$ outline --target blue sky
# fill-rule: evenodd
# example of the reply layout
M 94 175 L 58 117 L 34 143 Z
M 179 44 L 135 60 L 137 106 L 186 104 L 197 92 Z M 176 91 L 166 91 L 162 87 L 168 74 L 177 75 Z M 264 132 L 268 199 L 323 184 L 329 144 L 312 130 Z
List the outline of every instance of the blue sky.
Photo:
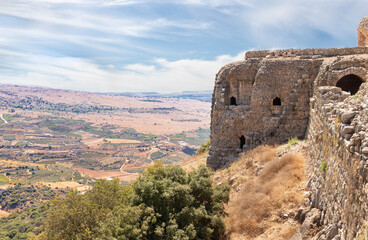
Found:
M 246 50 L 255 50 L 281 48 L 351 47 L 356 45 L 356 29 L 359 22 L 368 12 L 368 0 L 0 0 L 0 83 L 6 83 L 100 92 L 153 91 L 164 93 L 191 90 L 212 90 L 216 73 L 224 65 L 230 62 L 242 59 Z

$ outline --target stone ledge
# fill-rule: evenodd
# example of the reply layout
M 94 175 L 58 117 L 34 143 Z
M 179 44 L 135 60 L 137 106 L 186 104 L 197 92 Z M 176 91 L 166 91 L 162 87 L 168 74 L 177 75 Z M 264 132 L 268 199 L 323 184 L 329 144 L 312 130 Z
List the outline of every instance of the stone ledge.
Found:
M 245 53 L 245 59 L 255 58 L 284 57 L 290 57 L 301 56 L 314 59 L 318 58 L 327 57 L 340 56 L 349 55 L 368 54 L 368 47 L 354 47 L 350 48 L 332 48 L 322 49 L 318 48 L 310 49 L 291 49 L 269 50 L 253 51 L 249 51 Z

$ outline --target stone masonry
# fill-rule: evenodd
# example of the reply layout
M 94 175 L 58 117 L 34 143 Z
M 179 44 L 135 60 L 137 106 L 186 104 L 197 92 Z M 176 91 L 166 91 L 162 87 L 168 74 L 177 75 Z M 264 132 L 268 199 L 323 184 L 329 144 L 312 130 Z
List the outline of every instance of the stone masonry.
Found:
M 310 159 L 310 173 L 308 187 L 311 193 L 307 202 L 307 206 L 315 209 L 319 209 L 321 213 L 319 223 L 324 226 L 324 230 L 316 239 L 366 239 L 368 235 L 368 120 L 368 83 L 363 83 L 356 95 L 351 96 L 337 87 L 319 87 L 316 93 L 315 100 L 311 107 L 311 113 L 308 139 Z
M 368 73 L 368 16 L 361 21 L 358 30 L 358 46 L 350 48 L 269 50 L 259 51 L 250 51 L 245 54 L 245 60 L 228 64 L 221 69 L 217 75 L 212 99 L 211 126 L 211 145 L 207 165 L 213 168 L 220 168 L 237 159 L 240 152 L 248 150 L 262 144 L 286 142 L 290 137 L 306 138 L 311 124 L 311 108 L 314 104 L 319 86 L 332 86 L 342 88 L 344 97 L 356 94 L 361 84 L 367 81 Z

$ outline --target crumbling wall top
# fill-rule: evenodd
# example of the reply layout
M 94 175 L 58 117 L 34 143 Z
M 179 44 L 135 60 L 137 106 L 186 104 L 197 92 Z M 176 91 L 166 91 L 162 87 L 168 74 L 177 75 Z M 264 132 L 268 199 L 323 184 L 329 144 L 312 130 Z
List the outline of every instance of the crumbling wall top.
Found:
M 359 26 L 360 29 L 364 29 L 367 30 L 368 28 L 368 16 L 367 16 L 363 18 L 360 23 Z
M 249 51 L 245 53 L 245 59 L 256 58 L 263 58 L 268 57 L 266 58 L 279 57 L 299 57 L 303 59 L 309 59 L 307 58 L 313 59 L 318 58 L 329 57 L 349 55 L 368 54 L 368 44 L 367 47 L 364 46 L 348 48 L 333 48 L 323 49 L 319 48 L 303 49 L 293 49 L 271 50 L 253 51 Z

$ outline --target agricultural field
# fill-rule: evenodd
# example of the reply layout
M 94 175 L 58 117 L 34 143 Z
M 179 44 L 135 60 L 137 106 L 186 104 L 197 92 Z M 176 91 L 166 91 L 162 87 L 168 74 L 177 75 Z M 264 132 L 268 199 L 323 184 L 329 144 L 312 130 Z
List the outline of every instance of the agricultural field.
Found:
M 124 181 L 129 181 L 136 178 L 138 173 L 143 171 L 145 167 L 159 160 L 167 164 L 172 164 L 192 156 L 195 152 L 199 144 L 208 138 L 209 130 L 201 128 L 197 130 L 168 135 L 159 135 L 140 133 L 132 128 L 124 128 L 110 124 L 98 125 L 80 120 L 57 117 L 41 116 L 36 118 L 26 117 L 19 114 L 6 114 L 8 120 L 6 124 L 0 125 L 0 184 L 5 184 L 26 181 L 30 183 L 71 181 L 86 185 L 93 178 L 120 178 Z
M 146 167 L 157 161 L 161 161 L 165 164 L 173 164 L 191 157 L 199 146 L 209 138 L 209 103 L 186 99 L 156 98 L 119 96 L 41 88 L 37 88 L 7 85 L 3 85 L 0 94 L 0 186 L 13 185 L 18 183 L 37 184 L 84 189 L 93 183 L 95 178 L 103 178 L 107 179 L 118 178 L 123 182 L 128 182 L 135 179 Z

